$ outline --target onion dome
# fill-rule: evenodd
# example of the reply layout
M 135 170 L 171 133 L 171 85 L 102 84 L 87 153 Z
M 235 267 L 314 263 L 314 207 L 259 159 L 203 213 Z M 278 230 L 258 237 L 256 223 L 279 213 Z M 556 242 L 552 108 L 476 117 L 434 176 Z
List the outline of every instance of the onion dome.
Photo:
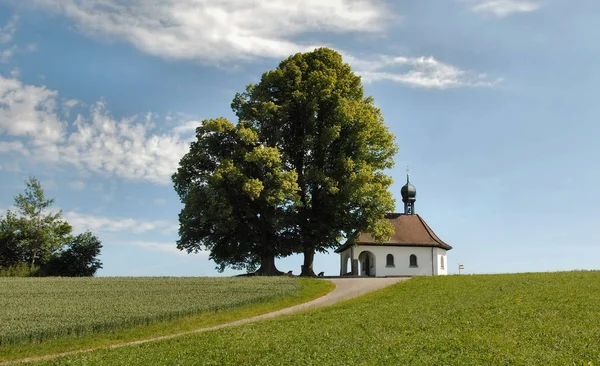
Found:
M 409 181 L 409 174 L 407 174 L 407 182 L 401 189 L 402 201 L 406 203 L 407 202 L 415 202 L 416 200 L 416 189 Z

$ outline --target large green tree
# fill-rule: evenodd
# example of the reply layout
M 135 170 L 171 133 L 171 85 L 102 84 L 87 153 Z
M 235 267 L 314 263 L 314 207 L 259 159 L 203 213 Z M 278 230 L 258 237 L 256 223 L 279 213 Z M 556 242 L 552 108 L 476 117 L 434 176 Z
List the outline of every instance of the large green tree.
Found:
M 179 216 L 180 223 L 178 248 L 189 252 L 210 251 L 210 258 L 215 261 L 220 271 L 228 267 L 253 271 L 259 266 L 257 274 L 270 275 L 280 274 L 275 265 L 275 258 L 291 254 L 295 248 L 290 227 L 290 215 L 298 201 L 297 173 L 285 168 L 277 147 L 265 145 L 259 138 L 260 134 L 256 127 L 242 121 L 236 125 L 223 118 L 205 121 L 196 131 L 196 140 L 191 144 L 189 152 L 181 159 L 179 168 L 172 178 L 175 188 L 184 206 Z
M 358 232 L 369 231 L 377 241 L 386 240 L 392 233 L 392 227 L 383 214 L 394 210 L 394 201 L 388 189 L 393 180 L 383 172 L 394 165 L 393 156 L 398 152 L 394 137 L 385 125 L 380 111 L 374 104 L 373 97 L 365 97 L 360 77 L 353 73 L 349 65 L 344 63 L 340 54 L 327 48 L 320 48 L 312 52 L 296 54 L 281 62 L 275 70 L 264 73 L 258 84 L 248 86 L 244 93 L 236 95 L 232 107 L 239 119 L 258 132 L 260 141 L 267 146 L 276 148 L 286 169 L 297 174 L 300 204 L 294 207 L 289 225 L 305 257 L 301 275 L 314 275 L 313 262 L 315 251 L 323 252 L 340 245 L 341 240 L 352 239 Z

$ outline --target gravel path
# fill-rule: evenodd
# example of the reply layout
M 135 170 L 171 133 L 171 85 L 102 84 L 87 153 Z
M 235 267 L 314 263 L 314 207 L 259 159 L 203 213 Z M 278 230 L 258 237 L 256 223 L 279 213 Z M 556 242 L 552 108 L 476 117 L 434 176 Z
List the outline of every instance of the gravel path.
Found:
M 0 362 L 0 366 L 16 363 L 29 362 L 53 359 L 58 357 L 80 353 L 93 351 L 99 349 L 110 349 L 170 339 L 186 335 L 204 332 L 232 326 L 240 325 L 274 317 L 285 314 L 289 314 L 314 308 L 328 306 L 346 300 L 360 296 L 407 279 L 406 277 L 395 277 L 391 278 L 335 278 L 323 279 L 332 281 L 336 285 L 335 289 L 326 295 L 309 302 L 272 312 L 249 318 L 205 328 L 164 336 L 145 339 L 102 347 L 87 349 L 43 356 L 28 358 L 7 362 Z

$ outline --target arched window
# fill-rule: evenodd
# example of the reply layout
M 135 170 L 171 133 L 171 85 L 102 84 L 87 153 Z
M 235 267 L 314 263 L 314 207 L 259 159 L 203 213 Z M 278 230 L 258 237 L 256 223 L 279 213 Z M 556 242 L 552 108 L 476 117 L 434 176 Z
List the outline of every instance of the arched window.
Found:
M 392 254 L 388 254 L 386 257 L 386 267 L 394 267 L 394 258 Z
M 409 266 L 412 267 L 418 267 L 417 259 L 416 255 L 412 254 L 410 255 L 410 259 Z
M 440 259 L 440 265 L 441 269 L 444 269 L 444 256 L 441 256 Z

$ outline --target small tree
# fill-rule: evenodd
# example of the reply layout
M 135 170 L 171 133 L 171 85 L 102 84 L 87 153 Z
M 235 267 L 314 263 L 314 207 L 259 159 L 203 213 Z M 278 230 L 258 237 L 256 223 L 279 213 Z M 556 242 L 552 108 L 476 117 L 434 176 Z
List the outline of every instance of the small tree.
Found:
M 9 211 L 6 215 L 0 219 L 0 267 L 5 268 L 9 268 L 21 263 L 27 262 L 28 254 L 26 248 L 20 243 L 19 239 L 18 220 L 14 213 Z
M 73 228 L 67 222 L 62 220 L 62 211 L 53 214 L 47 211 L 54 202 L 54 199 L 46 199 L 44 192 L 39 181 L 35 177 L 31 177 L 25 182 L 26 186 L 24 194 L 20 194 L 15 197 L 14 205 L 17 209 L 18 216 L 8 212 L 7 218 L 11 217 L 13 228 L 16 229 L 14 234 L 22 248 L 26 251 L 28 262 L 32 268 L 36 265 L 36 261 L 44 262 L 49 259 L 52 254 L 60 249 L 65 245 Z
M 98 238 L 89 231 L 71 238 L 66 249 L 54 254 L 42 270 L 46 275 L 53 276 L 64 276 L 75 277 L 92 276 L 96 273 L 98 269 L 102 268 L 102 264 L 97 257 L 100 253 L 102 246 Z
M 72 229 L 71 225 L 62 219 L 62 211 L 54 213 L 50 212 L 50 208 L 55 200 L 46 198 L 40 183 L 37 179 L 31 177 L 25 182 L 26 186 L 25 192 L 15 197 L 16 212 L 8 211 L 4 217 L 0 218 L 0 265 L 7 274 L 49 275 L 74 276 L 92 276 L 102 266 L 97 257 L 102 246 L 99 240 L 89 232 L 76 236 L 71 235 Z M 28 266 L 29 270 L 24 272 L 24 266 Z

